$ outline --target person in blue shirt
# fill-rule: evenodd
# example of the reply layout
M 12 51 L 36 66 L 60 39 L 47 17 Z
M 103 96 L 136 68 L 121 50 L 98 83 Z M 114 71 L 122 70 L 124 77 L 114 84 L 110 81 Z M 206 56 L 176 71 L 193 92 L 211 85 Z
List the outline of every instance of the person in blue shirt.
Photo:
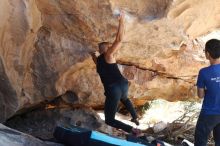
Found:
M 215 146 L 220 146 L 220 40 L 215 39 L 211 39 L 206 43 L 205 48 L 205 54 L 210 63 L 210 66 L 203 68 L 199 71 L 199 73 L 197 81 L 197 89 L 198 95 L 200 98 L 204 98 L 201 111 L 197 122 L 195 133 L 195 146 L 206 146 L 207 144 L 209 134 L 213 131 L 214 140 L 215 142 Z

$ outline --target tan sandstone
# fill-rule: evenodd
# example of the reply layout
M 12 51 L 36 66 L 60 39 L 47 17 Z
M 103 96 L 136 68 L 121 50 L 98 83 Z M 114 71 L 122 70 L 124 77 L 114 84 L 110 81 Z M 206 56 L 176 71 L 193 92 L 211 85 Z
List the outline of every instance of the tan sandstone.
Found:
M 149 100 L 161 98 L 171 101 L 182 100 L 196 100 L 195 87 L 195 82 L 198 71 L 200 68 L 207 65 L 201 48 L 200 41 L 194 41 L 198 37 L 206 34 L 211 31 L 218 29 L 220 23 L 219 19 L 220 9 L 219 0 L 212 1 L 202 0 L 178 0 L 174 1 L 168 0 L 142 0 L 138 1 L 128 0 L 123 0 L 119 1 L 115 0 L 59 0 L 55 1 L 49 0 L 1 0 L 0 3 L 0 75 L 1 80 L 0 89 L 0 120 L 1 122 L 15 114 L 18 110 L 31 107 L 40 103 L 46 100 L 50 101 L 59 96 L 65 95 L 66 91 L 71 91 L 78 100 L 71 104 L 80 104 L 94 107 L 103 105 L 104 99 L 103 87 L 96 72 L 95 66 L 88 52 L 97 50 L 97 43 L 101 41 L 113 41 L 117 28 L 117 19 L 115 15 L 121 7 L 126 11 L 126 35 L 121 48 L 117 55 L 121 70 L 125 76 L 129 79 L 130 85 L 129 97 L 132 98 L 136 105 L 142 105 Z

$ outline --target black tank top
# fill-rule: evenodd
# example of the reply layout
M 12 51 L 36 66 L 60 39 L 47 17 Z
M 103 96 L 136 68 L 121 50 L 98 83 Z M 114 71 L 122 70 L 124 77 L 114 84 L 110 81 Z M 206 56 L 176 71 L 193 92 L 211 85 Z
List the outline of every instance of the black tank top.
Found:
M 119 69 L 117 64 L 115 63 L 110 64 L 105 61 L 104 54 L 101 54 L 97 59 L 97 71 L 99 75 L 104 86 L 105 87 L 111 84 L 118 82 L 122 80 L 126 80 L 121 73 Z

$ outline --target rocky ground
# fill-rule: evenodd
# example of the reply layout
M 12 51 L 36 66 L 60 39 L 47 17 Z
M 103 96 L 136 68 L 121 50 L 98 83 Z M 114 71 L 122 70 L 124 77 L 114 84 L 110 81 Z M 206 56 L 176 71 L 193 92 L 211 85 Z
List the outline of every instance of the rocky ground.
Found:
M 47 141 L 43 141 L 30 135 L 23 133 L 13 129 L 7 127 L 1 124 L 0 125 L 0 145 L 5 146 L 37 146 L 64 146 L 64 145 L 52 142 Z
M 37 108 L 28 113 L 16 116 L 8 120 L 5 124 L 12 128 L 33 136 L 40 139 L 44 141 L 49 141 L 56 142 L 53 136 L 53 133 L 56 126 L 66 126 L 77 125 L 81 127 L 99 131 L 108 134 L 120 137 L 125 139 L 126 133 L 117 130 L 108 126 L 104 122 L 104 116 L 103 111 L 95 111 L 89 108 L 79 109 L 71 107 L 68 105 L 61 103 L 59 99 L 51 103 L 46 103 L 40 107 Z M 145 136 L 152 139 L 156 138 L 167 142 L 174 145 L 180 145 L 183 139 L 187 139 L 188 141 L 193 142 L 194 140 L 194 135 L 195 125 L 199 112 L 201 105 L 195 102 L 170 102 L 163 100 L 156 100 L 149 103 L 148 106 L 144 106 L 138 109 L 140 117 L 140 124 L 137 128 L 142 129 Z M 119 112 L 116 116 L 116 118 L 135 127 L 136 127 L 134 123 L 130 122 L 130 117 L 128 113 L 122 107 Z

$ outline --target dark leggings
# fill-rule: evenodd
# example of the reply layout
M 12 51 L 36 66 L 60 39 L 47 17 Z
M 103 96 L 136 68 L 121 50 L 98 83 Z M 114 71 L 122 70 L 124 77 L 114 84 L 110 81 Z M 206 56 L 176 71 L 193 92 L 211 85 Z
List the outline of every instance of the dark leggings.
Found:
M 126 81 L 121 81 L 119 82 L 118 82 L 106 87 L 105 90 L 106 99 L 105 102 L 105 106 L 104 110 L 105 116 L 105 123 L 111 126 L 116 128 L 121 129 L 129 133 L 131 132 L 132 128 L 133 127 L 122 122 L 115 119 L 115 115 L 117 111 L 119 101 L 121 101 L 125 107 L 130 113 L 133 119 L 136 119 L 137 117 L 136 111 L 135 110 L 131 102 L 128 98 L 128 82 Z
M 197 123 L 195 133 L 195 146 L 206 146 L 207 144 L 208 137 L 212 130 L 215 142 L 215 146 L 220 146 L 220 115 L 200 115 L 198 120 Z

